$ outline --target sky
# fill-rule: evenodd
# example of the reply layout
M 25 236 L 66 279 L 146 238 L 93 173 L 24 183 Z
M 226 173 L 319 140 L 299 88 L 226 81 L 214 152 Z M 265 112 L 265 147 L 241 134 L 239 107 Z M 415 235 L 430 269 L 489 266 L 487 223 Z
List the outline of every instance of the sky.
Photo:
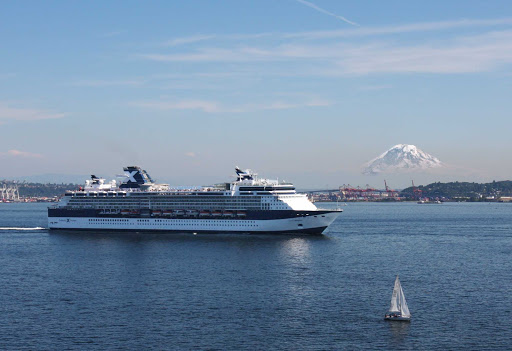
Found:
M 413 178 L 416 184 L 447 180 L 486 181 L 512 179 L 512 2 L 495 0 L 408 1 L 264 0 L 113 1 L 3 1 L 0 6 L 0 179 L 45 174 L 119 175 L 124 165 L 141 165 L 156 179 L 175 185 L 202 185 L 231 180 L 235 166 L 253 169 L 263 176 L 291 181 L 301 188 L 335 187 L 345 184 L 381 186 L 385 177 L 392 187 L 406 187 Z M 363 165 L 396 144 L 413 144 L 451 166 L 442 173 L 362 176 Z

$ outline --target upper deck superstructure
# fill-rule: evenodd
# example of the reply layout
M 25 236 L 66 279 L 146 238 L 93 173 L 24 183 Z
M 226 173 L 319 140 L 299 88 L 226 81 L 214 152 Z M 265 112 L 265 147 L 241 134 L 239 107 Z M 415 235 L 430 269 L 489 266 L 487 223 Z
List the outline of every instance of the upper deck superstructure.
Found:
M 100 229 L 137 229 L 135 224 L 131 224 L 126 228 L 122 225 L 128 223 L 150 223 L 158 225 L 154 228 L 142 224 L 141 229 L 170 230 L 180 231 L 189 228 L 193 231 L 230 231 L 253 232 L 273 231 L 282 232 L 322 232 L 339 213 L 339 211 L 322 211 L 309 201 L 305 194 L 297 194 L 294 184 L 261 178 L 249 170 L 242 170 L 236 166 L 236 179 L 231 182 L 219 184 L 213 186 L 184 189 L 171 188 L 166 184 L 156 184 L 146 171 L 136 166 L 124 167 L 125 179 L 119 184 L 115 180 L 108 182 L 93 175 L 80 190 L 67 192 L 55 207 L 49 209 L 49 228 L 90 229 L 92 224 L 95 230 L 98 222 L 111 225 Z M 317 220 L 319 227 L 306 228 L 303 222 L 311 215 L 315 218 L 324 218 L 325 220 Z M 72 223 L 85 228 L 76 228 L 65 223 Z M 204 224 L 208 224 L 208 228 L 204 228 Z M 328 217 L 333 219 L 328 223 Z M 86 218 L 87 226 L 83 223 Z

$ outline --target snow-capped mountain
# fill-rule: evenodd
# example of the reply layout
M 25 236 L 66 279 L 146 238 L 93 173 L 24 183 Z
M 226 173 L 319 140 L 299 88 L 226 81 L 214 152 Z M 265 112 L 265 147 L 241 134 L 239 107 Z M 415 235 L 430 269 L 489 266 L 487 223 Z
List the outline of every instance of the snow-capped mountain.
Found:
M 399 173 L 413 171 L 423 171 L 428 169 L 442 167 L 443 165 L 441 161 L 435 157 L 419 149 L 415 145 L 397 144 L 378 157 L 368 162 L 365 167 L 362 173 L 368 175 L 374 175 L 380 173 Z

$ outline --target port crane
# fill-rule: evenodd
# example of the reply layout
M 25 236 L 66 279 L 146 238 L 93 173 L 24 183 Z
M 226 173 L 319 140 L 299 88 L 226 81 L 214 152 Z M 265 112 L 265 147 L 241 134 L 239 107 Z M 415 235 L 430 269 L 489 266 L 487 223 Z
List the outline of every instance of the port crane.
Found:
M 388 197 L 396 197 L 397 195 L 397 191 L 389 188 L 389 186 L 387 184 L 386 180 L 384 180 L 385 188 L 386 193 L 387 191 Z
M 20 200 L 19 195 L 19 190 L 17 185 L 15 184 L 9 184 L 9 185 L 4 183 L 2 187 L 0 189 L 0 202 L 5 201 L 18 201 Z

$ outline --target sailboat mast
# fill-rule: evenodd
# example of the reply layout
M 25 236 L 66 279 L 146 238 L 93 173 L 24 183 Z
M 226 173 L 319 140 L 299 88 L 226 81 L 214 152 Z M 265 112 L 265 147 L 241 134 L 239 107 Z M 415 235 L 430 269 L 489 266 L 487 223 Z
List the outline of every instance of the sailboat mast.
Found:
M 400 313 L 402 311 L 401 300 L 402 299 L 401 294 L 402 291 L 401 286 L 399 279 L 399 277 L 397 274 L 396 280 L 395 289 L 397 289 L 397 308 Z

